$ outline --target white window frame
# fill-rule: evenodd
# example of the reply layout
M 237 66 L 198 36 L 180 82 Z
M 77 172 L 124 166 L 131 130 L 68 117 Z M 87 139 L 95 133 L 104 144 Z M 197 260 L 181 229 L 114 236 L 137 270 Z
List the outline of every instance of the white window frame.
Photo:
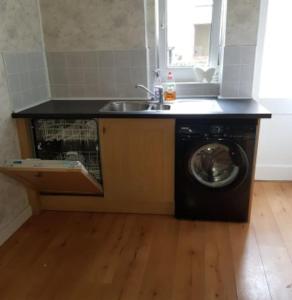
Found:
M 194 82 L 194 74 L 192 66 L 178 67 L 169 67 L 167 64 L 167 0 L 157 0 L 158 4 L 158 23 L 159 25 L 157 29 L 159 34 L 158 43 L 158 48 L 157 69 L 160 69 L 165 74 L 170 71 L 173 73 L 176 81 L 185 82 Z M 221 23 L 222 0 L 214 0 L 213 8 L 211 29 L 210 38 L 209 67 L 218 67 L 219 65 L 220 50 L 221 44 Z

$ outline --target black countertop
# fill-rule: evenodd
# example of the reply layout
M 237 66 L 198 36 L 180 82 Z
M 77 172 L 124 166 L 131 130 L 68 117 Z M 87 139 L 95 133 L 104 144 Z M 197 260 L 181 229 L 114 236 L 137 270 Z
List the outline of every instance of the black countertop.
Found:
M 204 98 L 196 98 L 192 99 L 182 99 L 178 100 L 172 105 L 170 110 L 162 111 L 121 112 L 101 112 L 100 109 L 110 101 L 108 100 L 51 100 L 24 110 L 12 113 L 12 118 L 89 118 L 106 117 L 115 118 L 113 117 L 133 118 L 137 117 L 144 118 L 244 118 L 242 119 L 253 118 L 257 119 L 262 118 L 271 118 L 271 113 L 255 101 L 251 99 L 226 99 Z

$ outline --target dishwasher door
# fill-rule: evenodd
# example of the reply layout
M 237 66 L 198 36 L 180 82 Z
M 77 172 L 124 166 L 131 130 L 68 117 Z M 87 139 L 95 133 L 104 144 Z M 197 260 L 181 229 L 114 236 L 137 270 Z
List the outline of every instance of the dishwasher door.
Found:
M 96 180 L 79 161 L 42 160 L 36 159 L 26 159 L 24 160 L 12 160 L 6 161 L 4 165 L 0 167 L 0 172 L 13 178 L 30 188 L 42 193 L 61 194 L 102 194 L 103 192 L 101 185 Z

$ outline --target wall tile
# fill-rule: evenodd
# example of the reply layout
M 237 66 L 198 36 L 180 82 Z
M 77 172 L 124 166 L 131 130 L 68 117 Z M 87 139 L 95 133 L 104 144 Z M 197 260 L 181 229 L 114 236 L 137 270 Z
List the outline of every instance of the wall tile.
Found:
M 13 74 L 18 73 L 19 69 L 19 58 L 17 54 L 18 53 L 4 53 L 4 57 L 6 69 L 7 74 Z
M 19 74 L 11 74 L 7 76 L 8 86 L 9 90 L 11 93 L 20 92 L 22 88 L 21 79 L 21 78 Z
M 86 84 L 84 87 L 84 96 L 87 97 L 99 97 L 100 95 L 100 91 L 99 84 Z
M 36 88 L 38 95 L 38 99 L 40 99 L 44 100 L 48 99 L 49 91 L 48 86 L 46 85 L 41 86 Z
M 253 80 L 254 66 L 252 65 L 241 65 L 240 68 L 240 81 L 244 82 L 248 82 L 248 83 L 252 84 Z
M 83 57 L 83 64 L 84 68 L 95 68 L 95 69 L 99 67 L 99 55 L 97 51 L 87 51 L 89 52 L 84 52 L 82 53 Z
M 60 97 L 64 98 L 69 96 L 69 92 L 68 85 L 51 85 L 51 89 L 52 97 Z
M 69 85 L 78 84 L 83 84 L 85 83 L 84 70 L 85 69 L 67 69 L 68 83 Z
M 132 77 L 131 68 L 127 67 L 123 67 L 121 68 L 116 68 L 115 71 L 115 76 L 114 78 L 115 82 L 119 83 L 130 83 Z
M 23 104 L 22 102 L 23 107 L 30 105 L 32 103 L 33 103 L 31 90 L 30 89 L 22 92 L 23 96 Z M 20 106 L 19 108 L 21 108 Z
M 95 84 L 97 85 L 99 83 L 100 79 L 99 73 L 98 69 L 84 69 L 84 83 L 87 84 Z
M 19 108 L 23 106 L 23 101 L 24 96 L 22 92 L 10 92 L 10 94 L 12 101 L 14 107 L 19 107 Z
M 85 93 L 85 90 L 84 85 L 80 85 L 74 84 L 76 85 L 69 85 L 69 97 L 84 97 Z
M 240 66 L 238 65 L 226 65 L 223 70 L 223 81 L 239 81 L 240 79 Z
M 49 68 L 65 68 L 66 66 L 66 57 L 64 52 L 47 52 L 47 63 Z
M 130 55 L 129 51 L 123 50 L 125 51 L 114 51 L 113 53 L 114 55 L 115 67 L 120 68 L 130 67 L 131 65 Z
M 239 81 L 223 81 L 222 86 L 221 92 L 221 96 L 226 97 L 238 97 L 239 95 Z
M 84 56 L 83 52 L 69 52 L 65 54 L 66 60 L 66 67 L 69 68 L 79 68 L 79 69 L 84 67 Z
M 116 87 L 113 83 L 109 83 L 105 82 L 106 83 L 101 84 L 100 89 L 100 96 L 103 97 L 117 97 L 117 91 Z
M 41 74 L 41 72 L 37 70 L 33 70 L 35 71 L 30 72 L 31 78 L 31 82 L 34 87 L 37 87 L 42 85 L 43 84 Z
M 30 72 L 32 69 L 30 63 L 29 53 L 20 53 L 19 56 L 19 61 L 20 59 L 19 66 L 19 72 L 22 72 L 23 69 L 23 72 Z
M 32 87 L 32 83 L 30 74 L 29 72 L 25 72 L 20 74 L 21 80 L 22 90 L 27 90 L 31 88 Z
M 224 50 L 223 72 L 221 90 L 221 96 L 232 97 L 251 97 L 252 93 L 253 78 L 254 72 L 254 68 L 256 45 L 240 45 L 238 46 L 226 46 Z M 238 82 L 234 90 L 233 86 L 234 81 Z M 227 89 L 225 92 L 225 88 Z
M 67 74 L 66 69 L 62 68 L 57 68 L 53 69 L 49 69 L 49 73 L 50 79 L 51 84 L 55 85 L 56 84 L 68 84 L 68 78 Z
M 7 53 L 3 55 L 5 63 L 5 67 L 8 86 L 9 91 L 12 95 L 13 109 L 18 110 L 22 108 L 47 99 L 49 94 L 47 78 L 43 52 L 18 52 L 16 53 Z
M 133 89 L 135 88 L 130 84 L 128 83 L 118 82 L 116 87 L 117 89 L 117 97 L 125 98 L 133 96 L 134 92 Z
M 150 99 L 151 96 L 147 94 L 148 93 L 144 91 L 141 89 L 133 87 L 135 86 L 130 85 L 128 92 L 128 97 L 139 98 L 146 99 Z
M 240 47 L 232 46 L 228 46 L 230 47 L 225 47 L 224 52 L 224 64 L 227 65 L 237 65 L 241 63 L 241 51 Z
M 240 97 L 251 98 L 252 96 L 252 82 L 248 82 L 242 81 L 241 83 L 240 81 L 239 88 L 239 95 Z
M 131 68 L 131 83 L 135 86 L 138 82 L 138 84 L 147 85 L 147 73 L 145 68 L 139 67 L 134 67 L 136 68 Z
M 114 67 L 114 56 L 113 51 L 99 51 L 99 58 L 100 66 L 101 68 L 105 68 Z
M 114 82 L 114 68 L 100 68 L 100 83 L 103 85 L 112 85 Z
M 130 57 L 131 66 L 134 67 L 145 67 L 147 65 L 146 54 L 146 49 L 141 49 L 137 50 L 131 50 L 129 51 Z
M 241 64 L 245 64 L 254 65 L 255 62 L 256 46 L 241 46 L 240 49 L 240 62 Z
M 48 66 L 52 92 L 53 97 L 67 97 L 63 95 L 66 94 L 70 97 L 80 97 L 79 95 L 82 94 L 86 97 L 117 97 L 119 94 L 122 97 L 131 97 L 130 95 L 134 93 L 136 98 L 137 92 L 134 86 L 138 82 L 145 85 L 147 84 L 146 50 L 121 50 L 113 51 L 109 51 L 97 51 L 59 52 L 48 53 Z M 64 93 L 60 85 L 67 85 L 68 93 Z M 72 89 L 73 85 L 83 86 L 83 92 L 80 93 L 80 88 Z M 121 87 L 122 91 L 118 92 L 118 85 Z M 134 89 L 131 93 L 126 91 L 130 89 Z M 74 91 L 78 92 L 78 96 L 73 94 Z M 62 67 L 57 66 L 59 62 Z M 138 67 L 133 67 L 135 65 Z

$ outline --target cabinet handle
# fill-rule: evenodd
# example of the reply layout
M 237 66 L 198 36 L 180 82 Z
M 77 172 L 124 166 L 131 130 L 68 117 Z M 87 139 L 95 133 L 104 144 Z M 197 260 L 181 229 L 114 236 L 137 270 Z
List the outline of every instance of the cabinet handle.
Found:
M 102 132 L 104 136 L 106 132 L 106 127 L 104 126 L 103 125 Z

